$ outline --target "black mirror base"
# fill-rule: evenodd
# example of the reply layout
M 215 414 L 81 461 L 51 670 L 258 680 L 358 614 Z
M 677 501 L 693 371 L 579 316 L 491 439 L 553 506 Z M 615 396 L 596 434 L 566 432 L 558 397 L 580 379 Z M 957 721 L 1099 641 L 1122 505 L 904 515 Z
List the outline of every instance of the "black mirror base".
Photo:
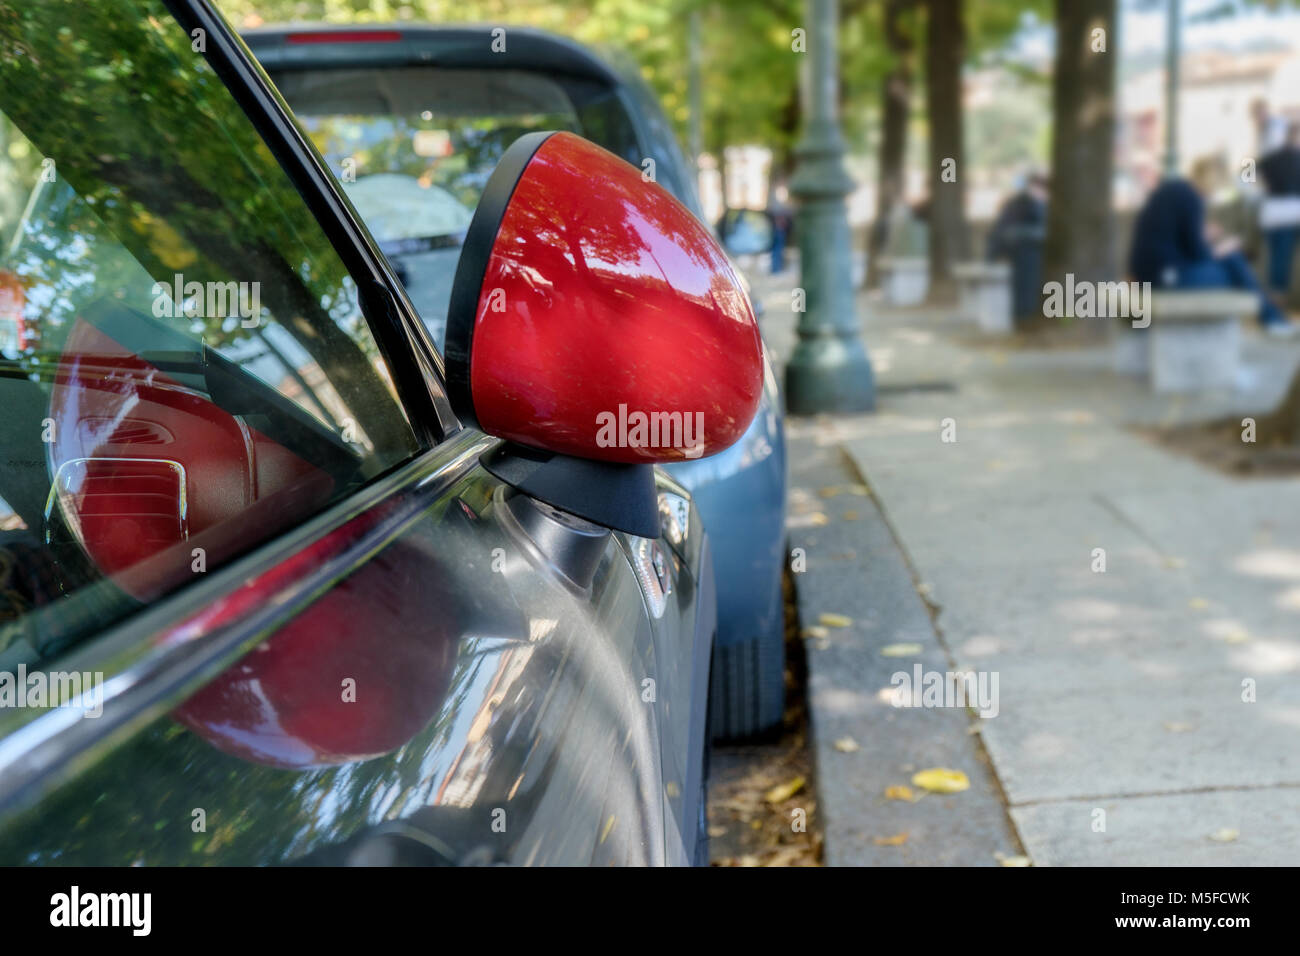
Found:
M 481 456 L 480 462 L 491 474 L 522 492 L 559 509 L 613 529 L 646 538 L 657 538 L 660 534 L 660 521 L 653 465 L 612 463 L 581 459 L 506 442 Z

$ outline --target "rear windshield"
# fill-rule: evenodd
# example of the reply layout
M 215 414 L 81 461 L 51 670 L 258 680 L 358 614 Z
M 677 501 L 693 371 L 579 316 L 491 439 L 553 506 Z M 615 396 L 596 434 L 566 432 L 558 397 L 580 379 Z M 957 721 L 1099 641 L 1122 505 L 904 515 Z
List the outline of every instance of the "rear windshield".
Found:
M 463 238 L 486 183 L 505 150 L 522 135 L 540 130 L 567 130 L 583 135 L 638 166 L 644 157 L 634 127 L 614 89 L 593 82 L 554 78 L 532 70 L 442 68 L 427 66 L 273 70 L 273 80 L 310 135 L 397 272 L 438 346 L 442 347 L 451 288 Z

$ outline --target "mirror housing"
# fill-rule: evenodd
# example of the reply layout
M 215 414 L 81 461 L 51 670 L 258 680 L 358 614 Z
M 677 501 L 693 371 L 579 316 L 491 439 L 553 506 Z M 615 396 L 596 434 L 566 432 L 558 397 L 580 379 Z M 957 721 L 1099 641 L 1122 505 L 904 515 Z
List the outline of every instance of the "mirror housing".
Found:
M 723 451 L 741 437 L 755 414 L 763 387 L 762 343 L 744 288 L 712 234 L 675 198 L 628 163 L 571 132 L 527 134 L 507 150 L 488 183 L 468 231 L 453 286 L 446 335 L 447 378 L 453 407 L 462 420 L 518 445 L 590 461 L 617 464 L 649 464 L 697 458 Z

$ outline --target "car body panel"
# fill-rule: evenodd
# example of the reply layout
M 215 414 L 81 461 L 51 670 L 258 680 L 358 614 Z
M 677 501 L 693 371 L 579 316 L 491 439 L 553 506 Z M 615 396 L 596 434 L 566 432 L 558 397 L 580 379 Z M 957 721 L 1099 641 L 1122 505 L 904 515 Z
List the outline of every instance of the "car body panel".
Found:
M 641 698 L 647 677 L 670 690 L 689 678 L 696 626 L 709 626 L 689 568 L 677 561 L 666 611 L 652 622 L 626 553 L 644 540 L 611 535 L 589 594 L 567 585 L 501 507 L 506 489 L 476 463 L 494 441 L 466 431 L 411 467 L 373 506 L 335 528 L 349 530 L 352 570 L 321 567 L 335 583 L 311 606 L 328 605 L 332 625 L 296 609 L 240 662 L 67 784 L 0 828 L 0 859 L 7 863 L 176 864 L 263 864 L 295 861 L 366 862 L 392 842 L 429 862 L 594 863 L 649 864 L 686 861 L 693 830 L 682 834 L 689 755 L 689 720 L 674 719 L 667 692 L 658 711 Z M 122 715 L 149 699 L 134 721 L 147 720 L 178 695 L 141 679 L 106 700 L 106 716 Z M 239 614 L 184 643 L 187 656 L 218 649 L 250 622 Z M 262 592 L 247 616 L 282 601 L 283 579 Z M 356 681 L 355 702 L 340 700 L 341 681 Z M 349 740 L 336 747 L 340 727 Z

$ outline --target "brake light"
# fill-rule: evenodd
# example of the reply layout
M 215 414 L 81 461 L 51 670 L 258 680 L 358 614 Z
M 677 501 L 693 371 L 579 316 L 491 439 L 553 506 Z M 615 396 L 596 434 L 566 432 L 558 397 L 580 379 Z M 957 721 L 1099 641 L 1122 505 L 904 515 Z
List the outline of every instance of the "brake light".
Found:
M 348 43 L 376 43 L 399 42 L 404 37 L 400 31 L 390 30 L 360 30 L 356 31 L 321 31 L 292 33 L 287 35 L 286 40 L 289 44 Z

